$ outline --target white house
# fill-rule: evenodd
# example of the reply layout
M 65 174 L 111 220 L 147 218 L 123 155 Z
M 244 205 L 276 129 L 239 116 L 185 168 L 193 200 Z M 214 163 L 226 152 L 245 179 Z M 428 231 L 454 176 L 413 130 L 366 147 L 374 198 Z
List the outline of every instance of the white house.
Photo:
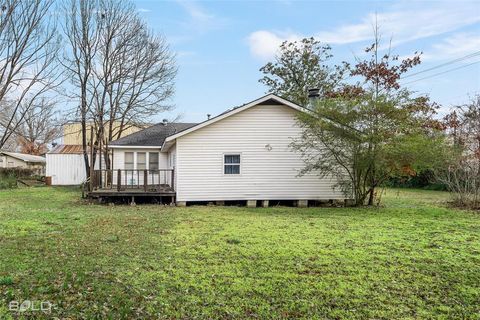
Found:
M 290 146 L 292 139 L 300 136 L 302 130 L 297 126 L 296 115 L 304 110 L 299 106 L 275 95 L 270 94 L 238 107 L 234 108 L 199 124 L 172 123 L 156 125 L 113 142 L 110 146 L 113 151 L 113 170 L 121 174 L 120 170 L 132 170 L 132 176 L 125 180 L 127 184 L 162 183 L 170 184 L 175 193 L 177 205 L 185 205 L 189 202 L 206 201 L 247 201 L 250 206 L 256 205 L 257 201 L 263 201 L 262 205 L 268 205 L 268 200 L 294 200 L 300 205 L 306 205 L 308 200 L 322 200 L 345 199 L 345 195 L 339 190 L 334 189 L 335 181 L 329 178 L 321 178 L 314 173 L 298 176 L 299 170 L 305 165 L 300 155 L 292 150 Z M 149 177 L 147 170 L 165 169 L 174 171 L 172 179 L 159 181 Z M 138 173 L 139 170 L 145 170 L 145 176 Z M 119 177 L 113 177 L 113 185 Z M 124 177 L 120 177 L 119 182 L 123 181 Z

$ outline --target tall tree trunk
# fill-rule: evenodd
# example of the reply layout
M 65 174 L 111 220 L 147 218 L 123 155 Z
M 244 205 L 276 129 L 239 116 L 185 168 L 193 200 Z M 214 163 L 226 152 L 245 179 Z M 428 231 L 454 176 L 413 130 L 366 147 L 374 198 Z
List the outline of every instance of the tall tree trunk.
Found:
M 372 206 L 374 201 L 375 187 L 371 187 L 369 191 L 369 193 L 368 206 Z

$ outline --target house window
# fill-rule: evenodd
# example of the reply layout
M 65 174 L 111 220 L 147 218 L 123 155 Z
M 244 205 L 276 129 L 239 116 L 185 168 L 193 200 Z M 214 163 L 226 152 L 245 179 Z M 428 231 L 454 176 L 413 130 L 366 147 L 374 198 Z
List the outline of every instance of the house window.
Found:
M 168 160 L 169 162 L 169 167 L 175 167 L 176 161 L 176 154 L 170 153 Z
M 240 174 L 240 154 L 225 154 L 224 157 L 224 174 Z
M 133 170 L 134 168 L 134 153 L 132 152 L 125 152 L 125 161 L 124 165 L 125 169 L 129 170 Z
M 149 155 L 149 170 L 158 170 L 159 168 L 159 156 L 158 152 L 150 152 Z
M 146 169 L 146 153 L 144 152 L 138 152 L 137 155 L 137 169 L 141 170 Z

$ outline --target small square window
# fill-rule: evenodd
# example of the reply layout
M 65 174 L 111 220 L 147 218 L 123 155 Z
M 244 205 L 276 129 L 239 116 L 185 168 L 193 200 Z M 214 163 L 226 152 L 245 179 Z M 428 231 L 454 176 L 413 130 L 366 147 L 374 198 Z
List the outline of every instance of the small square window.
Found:
M 224 174 L 240 174 L 240 154 L 227 154 L 225 155 L 224 156 Z

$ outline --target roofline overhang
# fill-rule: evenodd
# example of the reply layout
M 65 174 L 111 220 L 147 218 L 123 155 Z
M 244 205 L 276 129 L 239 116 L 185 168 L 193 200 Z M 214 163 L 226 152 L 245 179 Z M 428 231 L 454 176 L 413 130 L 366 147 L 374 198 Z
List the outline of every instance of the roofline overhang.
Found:
M 3 150 L 0 154 L 4 154 L 2 155 L 6 156 L 22 161 L 26 163 L 46 163 L 46 159 L 38 160 L 29 160 L 23 159 L 8 152 L 3 152 Z
M 252 101 L 240 107 L 231 110 L 219 115 L 215 117 L 200 123 L 194 126 L 177 133 L 166 138 L 161 148 L 161 151 L 166 152 L 174 144 L 176 139 L 182 136 L 207 126 L 228 117 L 243 111 L 271 99 L 275 100 L 286 106 L 290 107 L 298 111 L 303 112 L 307 112 L 307 110 L 299 105 L 278 96 L 274 94 L 269 94 L 262 97 Z
M 147 146 L 129 145 L 109 145 L 108 148 L 113 149 L 117 148 L 118 149 L 160 149 L 163 147 L 161 146 Z

